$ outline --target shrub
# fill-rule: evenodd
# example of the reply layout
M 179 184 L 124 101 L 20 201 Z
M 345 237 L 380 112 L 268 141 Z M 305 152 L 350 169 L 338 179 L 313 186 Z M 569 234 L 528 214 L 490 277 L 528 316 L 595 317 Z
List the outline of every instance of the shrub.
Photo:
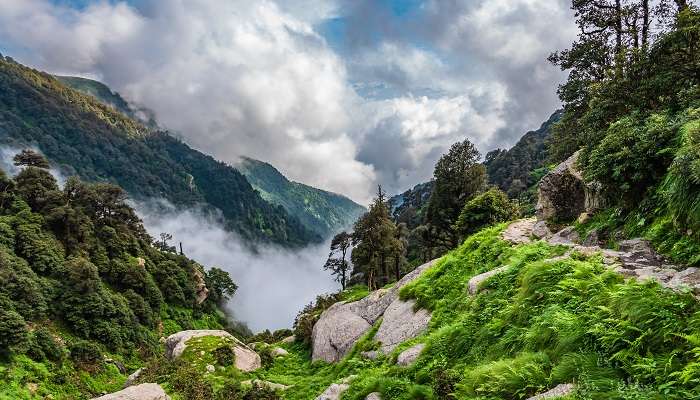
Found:
M 43 327 L 36 330 L 30 335 L 29 346 L 27 353 L 32 359 L 39 361 L 45 358 L 54 361 L 58 361 L 62 359 L 63 355 L 63 351 L 61 347 L 54 339 L 50 331 L 47 328 Z
M 0 309 L 0 353 L 7 353 L 16 348 L 20 348 L 26 345 L 29 339 L 28 332 L 24 319 L 16 312 L 12 310 Z
M 70 344 L 69 349 L 71 359 L 78 364 L 91 365 L 95 365 L 101 362 L 102 358 L 102 352 L 98 345 L 92 342 L 85 340 L 78 340 Z
M 497 188 L 492 188 L 467 202 L 462 209 L 456 224 L 457 231 L 464 237 L 476 232 L 488 226 L 514 219 L 518 216 L 518 208 L 508 197 L 504 192 Z
M 226 367 L 235 364 L 235 354 L 231 346 L 223 346 L 218 348 L 213 351 L 213 355 L 216 360 L 218 365 Z
M 213 390 L 210 384 L 191 366 L 187 364 L 181 363 L 173 375 L 171 375 L 171 383 L 173 388 L 186 399 L 191 400 L 210 400 L 213 396 Z

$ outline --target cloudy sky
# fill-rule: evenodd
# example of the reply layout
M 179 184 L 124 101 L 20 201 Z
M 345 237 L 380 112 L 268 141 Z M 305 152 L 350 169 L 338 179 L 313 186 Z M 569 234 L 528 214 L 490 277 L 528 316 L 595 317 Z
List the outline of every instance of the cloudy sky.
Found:
M 54 73 L 99 78 L 132 102 L 154 110 L 160 123 L 198 149 L 233 164 L 241 154 L 271 162 L 292 179 L 345 194 L 360 202 L 366 202 L 379 182 L 391 192 L 398 192 L 430 177 L 435 160 L 453 143 L 468 137 L 483 151 L 512 145 L 522 133 L 538 127 L 559 105 L 554 91 L 564 75 L 545 61 L 550 52 L 567 46 L 576 34 L 566 0 L 83 0 L 0 0 L 0 52 L 34 67 Z

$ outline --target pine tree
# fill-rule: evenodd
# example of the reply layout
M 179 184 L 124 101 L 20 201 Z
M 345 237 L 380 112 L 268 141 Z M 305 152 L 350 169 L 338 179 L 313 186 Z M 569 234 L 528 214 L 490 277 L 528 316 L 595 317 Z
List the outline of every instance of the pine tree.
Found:
M 341 285 L 341 289 L 345 290 L 347 281 L 347 273 L 350 266 L 346 258 L 348 251 L 352 245 L 352 235 L 344 231 L 336 235 L 335 235 L 331 242 L 329 256 L 324 266 L 324 270 L 330 270 L 332 274 Z

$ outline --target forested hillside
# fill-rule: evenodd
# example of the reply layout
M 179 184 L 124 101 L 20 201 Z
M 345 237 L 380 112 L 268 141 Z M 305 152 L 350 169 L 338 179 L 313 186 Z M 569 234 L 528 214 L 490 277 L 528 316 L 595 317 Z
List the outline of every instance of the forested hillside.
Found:
M 213 210 L 220 210 L 227 228 L 238 233 L 247 241 L 277 243 L 289 246 L 297 246 L 320 240 L 320 236 L 308 230 L 295 218 L 287 214 L 283 208 L 263 200 L 237 170 L 191 148 L 166 133 L 156 132 L 92 97 L 72 90 L 50 75 L 24 67 L 8 58 L 1 58 L 0 66 L 0 143 L 19 148 L 29 145 L 36 147 L 67 176 L 76 175 L 87 181 L 117 183 L 136 199 L 165 199 L 180 207 L 200 206 Z
M 36 153 L 26 152 L 14 160 L 23 170 L 13 178 L 0 171 L 0 346 L 0 399 L 44 398 L 65 399 L 83 399 L 119 388 L 126 378 L 125 371 L 134 369 L 160 351 L 159 337 L 184 329 L 201 328 L 220 328 L 227 323 L 218 308 L 225 296 L 233 295 L 236 287 L 225 272 L 215 269 L 207 273 L 202 266 L 148 236 L 135 212 L 125 203 L 126 193 L 119 187 L 104 183 L 90 184 L 71 177 L 62 190 L 46 168 L 49 164 Z
M 244 157 L 236 167 L 248 180 L 255 189 L 259 191 L 263 198 L 273 204 L 282 206 L 289 213 L 297 218 L 310 230 L 323 237 L 328 237 L 340 230 L 349 226 L 365 211 L 364 207 L 341 195 L 318 189 L 296 182 L 290 181 L 270 164 Z
M 496 185 L 512 198 L 517 198 L 538 182 L 545 172 L 541 170 L 549 159 L 546 144 L 551 134 L 552 126 L 561 119 L 562 111 L 557 111 L 537 130 L 525 133 L 513 147 L 507 150 L 497 149 L 487 153 L 484 163 L 486 165 L 490 183 Z

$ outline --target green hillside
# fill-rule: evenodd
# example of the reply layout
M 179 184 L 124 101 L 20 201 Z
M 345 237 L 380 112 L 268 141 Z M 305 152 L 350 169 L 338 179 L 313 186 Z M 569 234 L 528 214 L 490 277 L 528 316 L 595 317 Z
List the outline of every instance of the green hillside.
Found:
M 126 195 L 119 187 L 107 184 L 88 184 L 71 177 L 62 190 L 46 169 L 28 166 L 12 179 L 0 170 L 0 347 L 0 399 L 86 399 L 121 388 L 126 378 L 126 371 L 133 371 L 160 351 L 159 337 L 185 329 L 221 328 L 227 323 L 218 307 L 223 295 L 232 295 L 235 288 L 222 270 L 213 276 L 205 272 L 202 266 L 149 237 L 134 211 L 125 203 Z M 206 300 L 200 297 L 200 286 L 204 282 L 211 292 Z
M 327 237 L 349 226 L 365 211 L 364 207 L 341 195 L 312 187 L 301 183 L 290 181 L 270 164 L 249 158 L 243 158 L 242 162 L 236 166 L 246 177 L 253 187 L 258 190 L 264 199 L 274 204 L 282 206 L 290 214 L 296 217 L 309 229 L 322 236 Z
M 238 233 L 247 241 L 276 243 L 288 246 L 298 246 L 321 240 L 319 236 L 310 231 L 281 207 L 268 203 L 255 192 L 243 175 L 233 168 L 193 149 L 164 132 L 154 131 L 94 98 L 69 88 L 50 75 L 23 66 L 7 58 L 0 58 L 0 143 L 15 147 L 36 146 L 66 175 L 77 175 L 88 181 L 117 183 L 136 199 L 166 199 L 177 206 L 190 207 L 197 205 L 213 210 L 220 210 L 227 228 Z

